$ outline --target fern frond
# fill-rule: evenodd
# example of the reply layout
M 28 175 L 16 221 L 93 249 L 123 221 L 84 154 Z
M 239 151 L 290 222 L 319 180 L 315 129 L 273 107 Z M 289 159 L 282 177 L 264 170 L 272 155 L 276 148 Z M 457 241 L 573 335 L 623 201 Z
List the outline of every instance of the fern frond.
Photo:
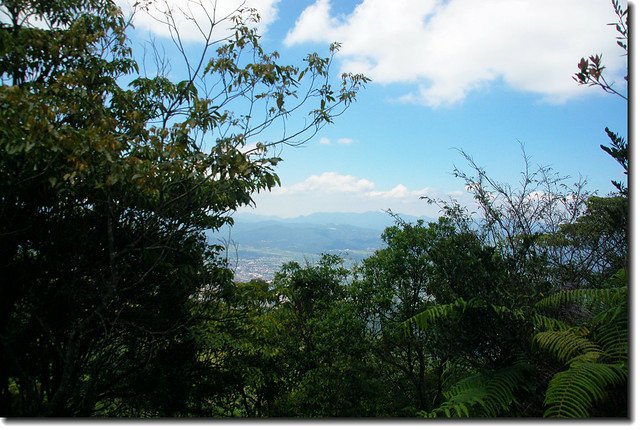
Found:
M 509 315 L 515 317 L 515 319 L 521 320 L 523 321 L 527 319 L 525 313 L 522 309 L 518 308 L 515 309 L 504 306 L 498 305 L 493 305 L 492 303 L 491 308 L 498 315 Z
M 536 305 L 537 308 L 542 309 L 557 308 L 569 304 L 578 304 L 589 308 L 600 303 L 618 304 L 622 302 L 626 302 L 627 292 L 627 287 L 617 287 L 615 288 L 591 289 L 585 289 L 565 290 L 551 295 L 539 301 Z
M 487 396 L 487 388 L 481 374 L 474 374 L 459 381 L 444 394 L 446 401 L 437 408 L 431 411 L 428 416 L 434 418 L 444 415 L 448 418 L 455 417 L 469 417 L 469 407 L 478 404 L 482 405 L 482 399 Z
M 547 331 L 539 333 L 534 336 L 534 341 L 539 347 L 555 356 L 561 363 L 567 363 L 576 357 L 588 353 L 593 353 L 602 354 L 602 350 L 598 345 L 587 338 L 589 331 L 583 326 L 578 328 L 572 328 L 561 331 Z
M 461 380 L 449 389 L 445 394 L 446 401 L 437 408 L 430 412 L 428 416 L 434 418 L 443 415 L 447 417 L 470 417 L 470 411 L 475 412 L 474 416 L 481 415 L 489 417 L 496 417 L 507 411 L 516 401 L 514 392 L 527 384 L 532 367 L 527 363 L 520 362 L 512 366 L 486 374 L 477 373 Z
M 414 316 L 405 322 L 405 327 L 409 327 L 411 323 L 415 323 L 419 327 L 424 330 L 431 324 L 443 319 L 449 319 L 462 313 L 469 307 L 475 304 L 473 300 L 467 302 L 463 298 L 459 298 L 451 303 L 445 304 L 440 304 L 432 305 L 422 312 Z
M 570 366 L 567 370 L 558 373 L 550 380 L 545 397 L 545 417 L 564 417 L 575 418 L 588 417 L 594 404 L 604 399 L 612 387 L 626 383 L 628 375 L 628 319 L 627 286 L 613 288 L 565 291 L 552 295 L 538 303 L 538 308 L 547 308 L 561 306 L 568 304 L 578 304 L 589 310 L 591 315 L 585 326 L 545 331 L 534 335 L 534 342 L 552 354 L 560 361 Z M 610 284 L 622 284 L 626 279 L 626 274 L 621 272 L 619 276 L 613 278 Z M 554 325 L 541 316 L 540 323 Z
M 459 298 L 452 302 L 447 304 L 440 304 L 432 305 L 422 312 L 416 315 L 405 322 L 405 329 L 409 328 L 411 323 L 415 323 L 418 327 L 424 330 L 431 324 L 444 319 L 448 319 L 459 316 L 468 309 L 475 308 L 484 308 L 492 310 L 496 315 L 510 315 L 520 320 L 526 320 L 526 316 L 523 310 L 519 309 L 512 309 L 505 306 L 491 304 L 489 305 L 480 300 L 472 299 L 466 302 L 463 298 Z
M 614 319 L 610 320 L 606 319 L 595 327 L 593 331 L 593 339 L 599 344 L 606 355 L 608 362 L 626 362 L 628 359 L 628 352 L 629 348 L 628 341 L 629 336 L 628 323 L 628 318 L 626 314 L 616 313 Z
M 588 417 L 590 408 L 597 402 L 601 400 L 606 396 L 608 388 L 624 383 L 629 375 L 626 365 L 615 365 L 600 363 L 580 361 L 576 361 L 565 371 L 557 373 L 550 382 L 546 394 L 544 403 L 547 408 L 543 417 L 555 417 L 578 418 Z
M 552 330 L 561 331 L 569 329 L 570 325 L 558 319 L 549 317 L 541 314 L 533 314 L 534 328 L 538 331 L 548 331 Z

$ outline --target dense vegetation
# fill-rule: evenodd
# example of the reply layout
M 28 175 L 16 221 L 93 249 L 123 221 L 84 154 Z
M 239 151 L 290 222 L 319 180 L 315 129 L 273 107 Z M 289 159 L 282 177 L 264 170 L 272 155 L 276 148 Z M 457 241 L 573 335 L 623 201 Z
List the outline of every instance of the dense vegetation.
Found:
M 454 202 L 427 201 L 443 209 L 439 221 L 408 223 L 399 218 L 383 235 L 384 246 L 354 269 L 345 270 L 339 257 L 328 255 L 311 264 L 286 263 L 272 281 L 235 282 L 219 248 L 207 244 L 204 232 L 232 222 L 231 214 L 237 207 L 251 203 L 251 193 L 277 186 L 275 147 L 303 142 L 347 108 L 367 79 L 358 75 L 344 75 L 341 83 L 330 82 L 331 59 L 309 54 L 303 68 L 278 64 L 278 54 L 264 52 L 252 24 L 257 17 L 246 9 L 210 25 L 233 24 L 235 33 L 218 42 L 209 30 L 199 63 L 185 63 L 185 80 L 173 83 L 158 56 L 151 74 L 141 73 L 127 40 L 128 23 L 110 0 L 3 0 L 0 27 L 0 307 L 0 410 L 3 416 L 397 417 L 628 417 L 628 192 L 625 179 L 615 178 L 616 194 L 602 198 L 588 193 L 583 182 L 569 188 L 550 168 L 531 169 L 527 157 L 519 188 L 496 182 L 465 153 L 470 171 L 455 171 L 476 199 L 483 216 L 474 218 Z M 575 80 L 613 91 L 604 79 L 602 60 L 595 56 L 582 60 Z M 628 170 L 626 140 L 606 129 L 610 142 L 602 148 Z M 626 13 L 615 3 L 620 46 L 626 50 Z M 180 40 L 170 16 L 165 16 L 180 50 Z M 295 126 L 272 133 L 283 118 Z M 306 120 L 296 117 L 301 110 L 310 113 Z

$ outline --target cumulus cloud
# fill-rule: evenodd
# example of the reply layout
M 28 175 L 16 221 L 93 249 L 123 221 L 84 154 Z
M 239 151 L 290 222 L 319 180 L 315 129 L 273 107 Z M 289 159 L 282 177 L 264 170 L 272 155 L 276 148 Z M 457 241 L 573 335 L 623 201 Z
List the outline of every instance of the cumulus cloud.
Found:
M 427 194 L 431 190 L 427 188 L 416 190 L 410 190 L 402 184 L 398 184 L 398 185 L 391 189 L 387 191 L 372 191 L 367 193 L 367 196 L 375 198 L 388 199 L 396 199 L 417 198 L 421 197 Z
M 238 8 L 256 9 L 262 20 L 255 25 L 262 34 L 277 17 L 277 4 L 281 0 L 157 0 L 150 3 L 148 11 L 139 10 L 134 17 L 134 24 L 136 28 L 148 31 L 155 35 L 162 37 L 170 37 L 171 33 L 167 25 L 159 21 L 166 21 L 165 13 L 171 11 L 182 40 L 188 42 L 203 42 L 203 36 L 199 27 L 207 32 L 210 27 L 212 21 L 218 23 L 213 35 L 214 40 L 230 36 L 229 28 L 232 24 L 225 19 L 231 15 L 235 15 Z M 127 13 L 131 11 L 133 3 L 144 3 L 133 0 L 116 0 L 117 4 Z
M 335 172 L 326 172 L 319 175 L 313 175 L 309 177 L 302 182 L 293 185 L 289 187 L 283 187 L 277 191 L 281 193 L 300 193 L 312 191 L 326 193 L 356 193 L 374 189 L 375 187 L 374 183 L 366 179 L 362 179 L 351 175 L 342 175 Z
M 426 104 L 433 107 L 461 102 L 469 92 L 499 80 L 514 89 L 537 94 L 548 102 L 562 102 L 584 92 L 571 78 L 581 57 L 595 53 L 603 53 L 608 70 L 619 73 L 626 61 L 615 43 L 615 32 L 607 23 L 616 20 L 610 2 L 601 0 L 398 0 L 362 0 L 349 15 L 337 15 L 332 13 L 330 0 L 318 0 L 305 9 L 286 37 L 285 43 L 292 45 L 308 42 L 343 42 L 340 54 L 344 71 L 363 72 L 379 83 L 410 83 L 416 86 L 413 91 L 401 97 L 401 101 Z
M 253 212 L 262 214 L 286 217 L 304 215 L 316 212 L 355 212 L 376 211 L 390 209 L 396 212 L 418 216 L 428 216 L 437 217 L 439 213 L 437 207 L 429 205 L 419 198 L 426 195 L 437 198 L 447 198 L 447 194 L 429 188 L 411 189 L 403 184 L 399 184 L 388 189 L 380 188 L 371 180 L 350 175 L 333 172 L 325 172 L 318 175 L 313 175 L 300 182 L 275 189 L 268 193 L 260 193 L 254 196 L 256 207 Z
M 374 182 L 367 179 L 361 178 L 351 175 L 345 175 L 335 172 L 325 172 L 319 175 L 314 175 L 310 176 L 303 181 L 289 186 L 284 186 L 273 191 L 278 194 L 298 194 L 310 192 L 329 194 L 358 194 L 365 198 L 381 200 L 388 199 L 395 199 L 418 198 L 432 191 L 428 188 L 413 190 L 408 189 L 405 185 L 399 184 L 388 190 L 378 190 Z
M 329 145 L 331 144 L 331 140 L 329 138 L 325 137 L 321 137 L 318 143 L 321 145 Z

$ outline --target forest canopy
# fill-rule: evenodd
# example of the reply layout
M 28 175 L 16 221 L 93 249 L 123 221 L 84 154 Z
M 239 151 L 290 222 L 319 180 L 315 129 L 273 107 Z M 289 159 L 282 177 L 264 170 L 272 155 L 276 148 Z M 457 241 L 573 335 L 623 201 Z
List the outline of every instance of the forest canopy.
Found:
M 152 64 L 140 64 L 130 43 L 131 20 L 111 0 L 1 0 L 0 16 L 0 412 L 7 417 L 513 417 L 629 417 L 628 145 L 625 138 L 607 128 L 603 135 L 603 157 L 613 157 L 625 170 L 625 178 L 611 178 L 617 192 L 603 197 L 592 193 L 582 181 L 568 187 L 562 175 L 547 167 L 534 168 L 527 154 L 518 187 L 495 180 L 465 152 L 467 168 L 454 170 L 479 207 L 479 217 L 454 201 L 424 200 L 441 208 L 436 221 L 408 223 L 398 216 L 382 236 L 383 246 L 354 268 L 346 268 L 340 256 L 326 255 L 316 262 L 284 264 L 272 281 L 237 282 L 221 246 L 209 244 L 205 233 L 233 223 L 234 210 L 253 203 L 252 195 L 279 186 L 280 147 L 301 145 L 345 112 L 370 79 L 360 74 L 335 75 L 331 62 L 341 45 L 332 43 L 326 55 L 309 54 L 301 65 L 282 64 L 278 52 L 266 52 L 256 29 L 257 11 L 241 7 L 225 17 L 210 16 L 198 57 L 188 56 L 171 12 L 161 16 L 181 56 L 172 59 L 171 67 L 182 67 L 182 81 L 169 72 L 168 60 L 154 50 Z M 575 81 L 626 99 L 608 83 L 602 57 L 594 55 L 579 60 Z M 618 45 L 627 52 L 627 11 L 614 0 Z M 232 29 L 220 39 L 218 28 Z

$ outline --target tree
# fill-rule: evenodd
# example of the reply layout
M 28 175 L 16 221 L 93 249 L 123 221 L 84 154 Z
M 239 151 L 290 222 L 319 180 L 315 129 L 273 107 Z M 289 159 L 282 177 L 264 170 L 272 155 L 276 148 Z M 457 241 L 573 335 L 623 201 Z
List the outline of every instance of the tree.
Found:
M 385 248 L 376 251 L 374 255 L 364 260 L 357 272 L 358 279 L 355 285 L 360 317 L 366 324 L 368 336 L 373 343 L 373 349 L 384 379 L 387 381 L 389 394 L 385 402 L 389 404 L 387 413 L 393 415 L 412 415 L 427 402 L 427 394 L 426 379 L 429 366 L 424 334 L 413 329 L 406 333 L 401 323 L 424 308 L 425 304 L 431 300 L 430 263 L 428 252 L 434 231 L 428 230 L 421 220 L 415 225 L 405 223 L 398 219 L 398 224 L 384 230 L 382 238 L 386 244 Z
M 427 416 L 529 416 L 534 415 L 584 417 L 589 415 L 618 416 L 626 413 L 626 297 L 624 275 L 627 259 L 626 226 L 626 199 L 621 196 L 602 198 L 585 193 L 581 183 L 569 188 L 547 167 L 530 172 L 527 158 L 520 187 L 514 188 L 493 179 L 467 156 L 475 175 L 470 175 L 456 168 L 456 174 L 464 179 L 482 212 L 482 217 L 472 231 L 481 248 L 493 258 L 476 258 L 466 263 L 464 253 L 453 252 L 453 261 L 459 260 L 474 273 L 470 278 L 479 285 L 486 278 L 486 290 L 474 288 L 466 295 L 449 297 L 448 301 L 431 303 L 423 311 L 407 321 L 404 325 L 416 325 L 425 332 L 450 324 L 458 337 L 484 360 L 461 360 L 466 353 L 451 340 L 445 348 L 451 356 L 448 382 L 443 388 L 443 403 L 423 414 Z M 611 409 L 601 406 L 605 400 L 616 403 Z M 590 394 L 572 399 L 581 390 Z M 463 326 L 464 338 L 455 330 Z M 444 209 L 455 215 L 455 211 L 443 204 Z M 611 285 L 612 279 L 617 280 L 614 289 Z
M 214 306 L 206 304 L 207 317 L 200 327 L 201 333 L 197 338 L 201 345 L 201 362 L 214 368 L 198 384 L 199 395 L 203 398 L 201 416 L 278 417 L 331 417 L 376 416 L 381 386 L 370 358 L 369 345 L 364 337 L 364 324 L 356 313 L 347 278 L 348 272 L 342 265 L 342 258 L 325 254 L 317 263 L 304 265 L 294 262 L 284 264 L 271 284 L 258 280 L 231 285 L 225 291 L 217 293 L 219 297 Z
M 441 403 L 447 375 L 454 367 L 486 366 L 498 352 L 497 343 L 489 340 L 505 335 L 506 331 L 480 313 L 469 312 L 465 319 L 441 322 L 428 328 L 422 327 L 411 318 L 432 308 L 481 296 L 487 299 L 504 291 L 494 284 L 494 280 L 504 278 L 504 265 L 496 256 L 492 248 L 484 247 L 470 227 L 470 220 L 457 208 L 452 207 L 447 216 L 442 217 L 436 222 L 425 224 L 422 220 L 413 225 L 397 218 L 397 224 L 386 229 L 383 235 L 386 247 L 375 252 L 373 256 L 365 260 L 357 272 L 358 278 L 354 285 L 361 318 L 367 322 L 368 334 L 374 345 L 374 352 L 389 388 L 389 414 L 413 415 L 422 410 L 429 410 Z
M 226 288 L 210 292 L 216 297 L 203 303 L 202 310 L 204 316 L 198 329 L 196 338 L 199 345 L 199 361 L 206 370 L 202 374 L 196 389 L 200 409 L 194 415 L 220 417 L 258 417 L 273 416 L 277 410 L 277 399 L 284 379 L 282 362 L 286 358 L 284 349 L 276 340 L 282 334 L 283 324 L 278 318 L 279 301 L 277 293 L 271 285 L 261 280 L 253 280 L 246 283 L 228 283 Z
M 275 277 L 273 284 L 281 299 L 279 308 L 275 310 L 275 315 L 282 328 L 280 335 L 272 339 L 284 350 L 280 369 L 286 369 L 281 376 L 284 380 L 278 402 L 279 406 L 275 412 L 275 416 L 321 417 L 351 417 L 378 416 L 379 394 L 382 387 L 370 357 L 370 347 L 365 337 L 365 322 L 358 317 L 348 282 L 349 271 L 344 268 L 342 258 L 332 255 L 323 255 L 317 264 L 302 266 L 294 262 L 285 264 Z
M 431 230 L 443 229 L 449 233 L 433 241 L 427 253 L 430 261 L 430 283 L 433 299 L 426 303 L 422 311 L 403 322 L 405 329 L 423 333 L 422 340 L 428 355 L 431 402 L 423 405 L 417 413 L 423 416 L 498 416 L 519 414 L 514 398 L 516 392 L 527 391 L 525 382 L 531 373 L 531 365 L 525 359 L 528 346 L 521 340 L 531 337 L 531 328 L 526 321 L 527 310 L 535 299 L 530 289 L 513 288 L 519 277 L 511 259 L 494 246 L 484 243 L 482 234 L 470 227 L 470 219 L 457 207 L 449 207 L 447 216 L 440 219 L 439 223 L 430 225 Z
M 184 415 L 199 409 L 191 386 L 207 369 L 202 366 L 194 333 L 204 315 L 201 302 L 217 296 L 208 292 L 224 290 L 232 280 L 230 274 L 202 233 L 231 222 L 230 213 L 241 205 L 251 204 L 251 193 L 278 185 L 274 169 L 280 159 L 268 153 L 271 147 L 302 142 L 348 107 L 367 78 L 344 74 L 337 88 L 329 80 L 330 59 L 311 54 L 302 68 L 278 64 L 278 54 L 264 52 L 252 23 L 258 18 L 254 11 L 241 9 L 219 21 L 210 16 L 210 28 L 203 30 L 202 52 L 196 64 L 185 59 L 185 79 L 174 83 L 159 66 L 152 77 L 140 74 L 126 35 L 130 24 L 111 0 L 69 1 L 4 1 L 0 5 L 0 79 L 0 273 L 2 293 L 0 407 L 4 416 L 77 415 Z M 267 129 L 317 102 L 303 126 L 268 141 Z M 213 28 L 231 26 L 232 32 L 221 40 L 213 40 Z M 187 52 L 174 31 L 178 52 Z M 128 88 L 119 84 L 131 78 Z

